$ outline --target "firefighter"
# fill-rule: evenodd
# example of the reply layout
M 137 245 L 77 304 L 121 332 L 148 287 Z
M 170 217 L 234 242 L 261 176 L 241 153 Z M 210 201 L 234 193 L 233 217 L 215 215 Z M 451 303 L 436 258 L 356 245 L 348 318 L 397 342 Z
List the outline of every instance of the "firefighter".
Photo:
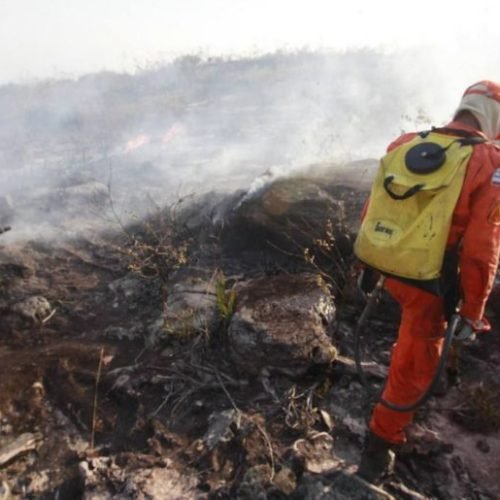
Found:
M 446 243 L 446 251 L 456 251 L 460 271 L 459 282 L 461 301 L 459 312 L 461 319 L 456 335 L 461 340 L 473 337 L 476 332 L 488 330 L 489 326 L 484 316 L 485 304 L 493 285 L 499 260 L 500 248 L 500 148 L 493 142 L 500 137 L 500 84 L 482 80 L 466 89 L 451 123 L 438 130 L 439 134 L 459 135 L 479 138 L 468 160 L 458 200 L 452 209 L 451 224 Z M 383 400 L 399 405 L 407 405 L 418 399 L 430 384 L 439 361 L 446 324 L 444 297 L 424 290 L 410 282 L 391 277 L 385 279 L 385 288 L 400 305 L 402 313 L 398 336 L 392 352 L 388 378 L 382 396 Z M 370 431 L 357 474 L 369 482 L 376 483 L 394 466 L 394 450 L 405 441 L 405 429 L 412 420 L 414 412 L 397 412 L 377 403 L 374 409 L 369 426 Z M 392 151 L 416 137 L 416 133 L 408 133 L 398 138 L 389 146 L 388 151 Z

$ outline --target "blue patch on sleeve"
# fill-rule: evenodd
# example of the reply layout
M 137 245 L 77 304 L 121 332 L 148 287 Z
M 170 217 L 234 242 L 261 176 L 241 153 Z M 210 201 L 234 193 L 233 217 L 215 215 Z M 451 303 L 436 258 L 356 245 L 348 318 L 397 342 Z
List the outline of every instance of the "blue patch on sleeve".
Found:
M 491 184 L 495 186 L 500 186 L 500 168 L 497 168 L 494 172 L 491 179 Z

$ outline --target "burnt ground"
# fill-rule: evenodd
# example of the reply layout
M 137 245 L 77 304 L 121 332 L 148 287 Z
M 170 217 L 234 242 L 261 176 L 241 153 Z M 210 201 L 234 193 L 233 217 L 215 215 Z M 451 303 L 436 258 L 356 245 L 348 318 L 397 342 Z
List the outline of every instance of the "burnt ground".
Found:
M 308 491 L 312 474 L 327 485 L 339 470 L 352 470 L 359 457 L 371 404 L 355 375 L 352 363 L 352 330 L 362 306 L 345 298 L 331 332 L 342 357 L 338 362 L 295 379 L 263 371 L 262 377 L 246 377 L 226 356 L 222 324 L 215 333 L 173 337 L 161 334 L 162 298 L 159 284 L 153 279 L 142 279 L 127 289 L 130 274 L 118 240 L 96 236 L 91 239 L 13 243 L 0 247 L 1 291 L 0 348 L 0 445 L 24 433 L 40 433 L 37 448 L 18 455 L 0 467 L 0 480 L 15 498 L 321 498 Z M 383 488 L 398 498 L 498 498 L 500 494 L 500 376 L 498 370 L 500 355 L 499 321 L 492 316 L 496 333 L 487 334 L 462 354 L 460 386 L 452 388 L 445 398 L 435 398 L 418 412 L 413 440 L 399 457 L 395 475 L 387 480 Z M 370 380 L 380 384 L 397 324 L 398 310 L 387 298 L 369 324 L 365 344 L 373 363 Z M 297 452 L 306 439 L 310 445 L 322 433 L 332 435 L 335 464 L 332 468 L 330 454 L 322 454 L 316 462 Z M 37 294 L 46 298 L 52 306 L 51 315 L 22 314 L 12 305 Z M 151 490 L 153 479 L 145 471 L 159 473 L 166 490 Z

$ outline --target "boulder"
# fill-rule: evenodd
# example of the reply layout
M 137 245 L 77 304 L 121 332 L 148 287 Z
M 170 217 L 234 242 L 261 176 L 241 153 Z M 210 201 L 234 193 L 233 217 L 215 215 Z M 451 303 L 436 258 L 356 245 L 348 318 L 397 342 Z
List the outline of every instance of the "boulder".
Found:
M 303 178 L 281 178 L 253 193 L 245 195 L 233 210 L 222 234 L 222 241 L 225 247 L 234 250 L 270 249 L 276 247 L 286 251 L 300 251 L 303 247 L 310 246 L 315 239 L 324 237 L 327 221 L 331 219 L 336 224 L 345 219 L 344 206 L 343 201 L 335 199 L 316 182 Z M 346 255 L 351 252 L 351 244 L 344 231 L 338 231 L 338 243 L 341 254 Z
M 166 332 L 179 335 L 188 335 L 200 332 L 211 332 L 218 324 L 219 318 L 216 299 L 214 282 L 198 276 L 194 275 L 185 277 L 180 281 L 175 283 L 169 287 L 168 295 L 165 308 L 165 320 L 164 324 Z
M 237 366 L 248 373 L 259 374 L 264 370 L 277 371 L 293 376 L 302 375 L 315 365 L 328 364 L 336 357 L 336 351 L 327 333 L 330 322 L 334 319 L 335 307 L 332 296 L 314 274 L 304 273 L 295 275 L 285 274 L 254 279 L 243 284 L 236 289 L 237 305 L 228 327 L 228 341 L 230 352 Z

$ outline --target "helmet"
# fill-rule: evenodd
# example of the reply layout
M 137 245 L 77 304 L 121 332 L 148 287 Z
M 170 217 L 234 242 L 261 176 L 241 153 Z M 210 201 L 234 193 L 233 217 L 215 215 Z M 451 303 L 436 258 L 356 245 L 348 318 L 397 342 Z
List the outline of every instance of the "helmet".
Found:
M 500 135 L 500 84 L 485 80 L 476 83 L 467 88 L 463 96 L 455 115 L 462 111 L 468 111 L 472 113 L 479 123 L 482 131 L 490 140 L 497 140 Z

